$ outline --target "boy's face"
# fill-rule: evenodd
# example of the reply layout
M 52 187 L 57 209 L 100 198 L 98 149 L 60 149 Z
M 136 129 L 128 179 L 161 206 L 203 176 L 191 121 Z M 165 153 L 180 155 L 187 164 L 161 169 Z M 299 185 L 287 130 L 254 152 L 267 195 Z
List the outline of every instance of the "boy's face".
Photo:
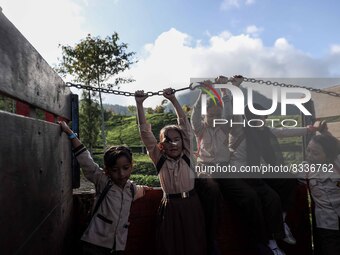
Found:
M 114 166 L 105 168 L 106 172 L 106 173 L 112 180 L 115 184 L 122 188 L 125 186 L 127 181 L 130 177 L 132 170 L 132 165 L 131 163 L 126 156 L 120 156 L 117 160 L 115 165 Z
M 166 155 L 172 158 L 177 158 L 180 156 L 183 149 L 183 145 L 182 140 L 180 133 L 176 130 L 171 129 L 169 130 L 168 130 L 167 134 L 164 138 L 162 143 L 163 149 Z
M 327 157 L 323 150 L 322 146 L 312 140 L 311 140 L 308 145 L 306 151 L 306 160 L 310 163 L 318 164 L 327 163 Z

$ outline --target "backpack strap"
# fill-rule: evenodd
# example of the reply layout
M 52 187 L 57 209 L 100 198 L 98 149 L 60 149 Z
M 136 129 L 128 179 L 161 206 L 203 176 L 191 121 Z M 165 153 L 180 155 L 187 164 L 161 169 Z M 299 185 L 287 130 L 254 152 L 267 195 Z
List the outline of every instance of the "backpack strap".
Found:
M 130 189 L 132 197 L 132 202 L 134 200 L 135 194 L 135 189 L 133 184 L 131 181 Z
M 182 158 L 187 164 L 191 169 L 191 161 L 189 157 L 185 154 L 183 154 Z
M 157 173 L 159 173 L 162 167 L 167 159 L 165 155 L 164 156 L 163 154 L 159 160 L 156 165 Z M 191 161 L 189 157 L 185 154 L 183 154 L 182 158 L 193 171 L 194 171 L 191 167 Z
M 111 180 L 109 179 L 104 189 L 100 195 L 99 199 L 97 201 L 93 211 L 91 217 L 92 218 L 96 212 L 99 208 L 99 207 L 106 195 L 109 190 L 112 186 L 113 184 Z
M 161 157 L 157 163 L 156 166 L 157 173 L 159 173 L 166 160 L 166 156 L 165 155 L 161 155 Z

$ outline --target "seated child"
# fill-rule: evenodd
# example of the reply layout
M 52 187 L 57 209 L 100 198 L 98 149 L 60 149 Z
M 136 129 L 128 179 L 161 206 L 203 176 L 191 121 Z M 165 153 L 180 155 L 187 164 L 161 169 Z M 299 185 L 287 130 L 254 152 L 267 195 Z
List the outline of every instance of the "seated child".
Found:
M 314 233 L 314 244 L 315 254 L 328 255 L 336 255 L 340 254 L 340 159 L 339 142 L 334 136 L 322 134 L 323 135 L 317 135 L 312 138 L 307 147 L 306 154 L 307 163 L 303 172 L 298 172 L 299 176 L 304 178 L 307 181 L 311 195 L 315 204 L 315 210 L 316 230 Z
M 129 180 L 132 170 L 132 154 L 129 148 L 124 146 L 112 147 L 107 150 L 104 155 L 104 170 L 99 167 L 93 160 L 89 152 L 64 121 L 58 122 L 62 129 L 68 136 L 72 144 L 74 154 L 81 167 L 86 178 L 90 181 L 95 184 L 96 192 L 96 202 L 99 198 L 102 192 L 106 189 L 107 193 L 100 204 L 96 211 L 92 211 L 93 216 L 81 239 L 83 242 L 83 254 L 111 254 L 115 251 L 115 254 L 123 254 L 126 244 L 129 224 L 128 220 L 132 201 L 144 196 L 144 191 L 151 188 L 134 184 Z

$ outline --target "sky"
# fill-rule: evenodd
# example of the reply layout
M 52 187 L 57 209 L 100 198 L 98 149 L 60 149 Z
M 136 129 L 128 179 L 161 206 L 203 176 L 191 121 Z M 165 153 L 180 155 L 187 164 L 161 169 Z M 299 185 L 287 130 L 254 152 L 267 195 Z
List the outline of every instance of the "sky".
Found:
M 214 77 L 221 75 L 230 76 L 240 74 L 247 77 L 286 78 L 323 78 L 340 77 L 340 35 L 339 31 L 340 17 L 339 13 L 340 2 L 336 0 L 209 0 L 57 0 L 0 0 L 0 6 L 4 14 L 21 32 L 51 66 L 57 65 L 61 56 L 60 44 L 73 46 L 88 34 L 105 37 L 115 32 L 119 33 L 120 41 L 128 44 L 128 50 L 136 52 L 135 58 L 138 62 L 120 76 L 136 79 L 134 83 L 121 86 L 121 90 L 133 92 L 138 89 L 149 91 L 157 91 L 170 86 L 175 88 L 188 87 L 191 78 Z M 121 96 L 105 95 L 104 102 L 113 104 L 132 105 L 135 99 Z M 154 106 L 160 103 L 162 97 L 152 97 L 145 102 L 145 106 Z M 332 86 L 338 84 L 311 84 L 311 86 Z M 75 94 L 80 92 L 75 89 L 71 89 Z

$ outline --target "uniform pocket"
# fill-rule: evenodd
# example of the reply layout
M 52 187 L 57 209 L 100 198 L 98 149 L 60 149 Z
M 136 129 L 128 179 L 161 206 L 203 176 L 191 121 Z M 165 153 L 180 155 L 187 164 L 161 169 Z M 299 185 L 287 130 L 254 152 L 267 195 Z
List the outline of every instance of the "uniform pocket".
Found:
M 97 217 L 106 223 L 111 224 L 113 223 L 113 221 L 107 218 L 100 214 L 97 214 Z

